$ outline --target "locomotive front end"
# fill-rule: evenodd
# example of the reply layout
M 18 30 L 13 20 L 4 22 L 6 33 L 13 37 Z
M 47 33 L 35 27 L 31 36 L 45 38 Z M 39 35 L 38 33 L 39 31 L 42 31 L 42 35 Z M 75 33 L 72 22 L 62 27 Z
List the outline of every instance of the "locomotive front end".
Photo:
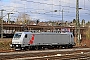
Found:
M 16 48 L 14 49 L 18 48 L 21 48 L 22 41 L 22 37 L 21 39 L 22 35 L 21 31 L 20 33 L 18 32 L 16 33 L 15 33 L 12 40 L 12 44 L 9 46 L 12 48 Z

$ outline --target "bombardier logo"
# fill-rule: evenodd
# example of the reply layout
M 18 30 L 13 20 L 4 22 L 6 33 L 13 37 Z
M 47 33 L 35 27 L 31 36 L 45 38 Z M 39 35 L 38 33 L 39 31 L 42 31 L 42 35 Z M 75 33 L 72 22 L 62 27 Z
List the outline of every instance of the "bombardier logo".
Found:
M 32 36 L 29 42 L 31 44 L 33 44 L 34 38 L 34 34 L 32 34 Z

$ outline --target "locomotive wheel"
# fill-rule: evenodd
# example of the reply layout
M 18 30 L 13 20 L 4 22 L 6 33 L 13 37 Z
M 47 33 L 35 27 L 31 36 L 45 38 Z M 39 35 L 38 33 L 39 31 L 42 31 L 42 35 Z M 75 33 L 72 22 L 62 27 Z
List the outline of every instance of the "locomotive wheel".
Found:
M 36 46 L 35 49 L 36 50 L 40 50 L 42 48 L 40 46 Z
M 29 51 L 29 47 L 25 47 L 25 50 L 28 51 Z

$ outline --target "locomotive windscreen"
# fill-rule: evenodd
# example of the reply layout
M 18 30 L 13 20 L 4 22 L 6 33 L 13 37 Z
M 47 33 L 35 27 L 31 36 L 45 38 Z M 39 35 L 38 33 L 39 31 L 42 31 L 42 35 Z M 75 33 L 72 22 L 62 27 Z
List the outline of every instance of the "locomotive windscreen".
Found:
M 23 33 L 18 33 L 14 34 L 14 37 L 12 38 L 20 38 L 22 34 Z

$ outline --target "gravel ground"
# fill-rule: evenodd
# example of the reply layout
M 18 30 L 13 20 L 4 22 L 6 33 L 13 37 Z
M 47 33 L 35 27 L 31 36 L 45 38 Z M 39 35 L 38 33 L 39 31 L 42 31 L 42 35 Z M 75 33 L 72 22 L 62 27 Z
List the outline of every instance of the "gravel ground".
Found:
M 43 60 L 41 59 L 46 60 L 48 59 L 49 60 L 57 60 L 57 59 L 61 60 L 59 59 L 64 60 L 74 60 L 72 59 L 76 60 L 74 59 L 79 60 L 85 59 L 83 60 L 88 59 L 90 59 L 90 48 L 74 48 L 72 49 L 61 49 L 57 50 L 59 49 L 55 50 L 45 50 L 31 51 L 20 51 L 14 52 L 4 53 L 0 53 L 0 60 Z

